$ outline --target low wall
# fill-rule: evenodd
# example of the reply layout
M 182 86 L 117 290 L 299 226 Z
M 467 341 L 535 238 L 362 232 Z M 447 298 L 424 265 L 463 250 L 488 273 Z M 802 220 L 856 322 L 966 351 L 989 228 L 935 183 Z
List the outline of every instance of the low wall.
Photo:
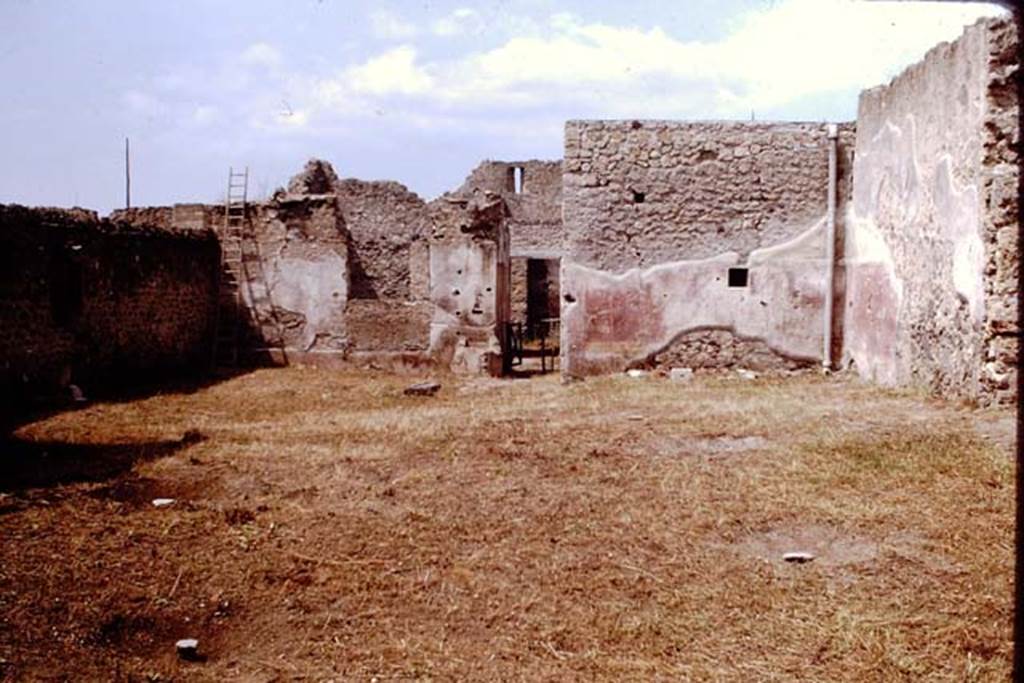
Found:
M 142 227 L 97 218 L 92 212 L 0 206 L 0 388 L 4 413 L 17 412 L 34 404 L 67 395 L 69 384 L 75 384 L 89 395 L 170 375 L 201 374 L 210 368 L 219 256 L 216 239 L 209 231 L 180 231 L 158 227 Z

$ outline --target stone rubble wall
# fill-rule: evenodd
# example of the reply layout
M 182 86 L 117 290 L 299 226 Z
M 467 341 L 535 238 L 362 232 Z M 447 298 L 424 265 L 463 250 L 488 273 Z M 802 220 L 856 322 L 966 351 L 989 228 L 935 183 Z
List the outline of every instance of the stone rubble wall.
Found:
M 940 44 L 888 84 L 863 92 L 859 101 L 853 201 L 850 205 L 843 258 L 846 276 L 844 360 L 866 378 L 885 384 L 926 386 L 946 396 L 958 396 L 982 402 L 1013 400 L 1016 319 L 1017 219 L 1016 95 L 1012 72 L 1016 58 L 1016 38 L 1011 21 L 985 20 L 967 28 L 957 42 Z
M 141 227 L 119 220 L 99 220 L 94 213 L 78 210 L 32 209 L 14 205 L 0 205 L 0 382 L 0 408 L 5 414 L 68 395 L 68 385 L 76 384 L 88 397 L 154 379 L 200 375 L 210 369 L 219 259 L 217 242 L 209 231 L 179 231 L 153 224 Z
M 495 161 L 487 160 L 478 165 L 454 194 L 466 194 L 476 190 L 494 193 L 505 201 L 508 213 L 507 220 L 512 260 L 511 267 L 511 321 L 526 323 L 528 288 L 526 258 L 559 258 L 564 250 L 564 235 L 562 219 L 562 161 Z M 514 171 L 521 168 L 522 180 L 520 192 L 516 192 Z
M 773 123 L 633 121 L 571 121 L 567 123 L 563 184 L 566 256 L 562 268 L 562 370 L 572 376 L 705 358 L 710 348 L 722 349 L 714 364 L 765 367 L 763 347 L 770 347 L 784 367 L 821 362 L 826 271 L 825 219 L 827 208 L 829 142 L 825 125 L 816 123 Z M 854 125 L 840 125 L 838 202 L 842 205 L 850 193 L 849 171 Z M 747 267 L 750 281 L 746 287 L 728 287 L 728 270 L 737 267 Z M 735 337 L 735 344 L 720 344 L 723 333 Z M 748 348 L 749 357 L 736 351 Z

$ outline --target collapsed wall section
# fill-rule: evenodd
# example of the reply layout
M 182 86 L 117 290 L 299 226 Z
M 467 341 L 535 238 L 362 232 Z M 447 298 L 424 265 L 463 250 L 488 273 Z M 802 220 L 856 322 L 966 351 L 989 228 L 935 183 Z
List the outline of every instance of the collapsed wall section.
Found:
M 849 209 L 844 259 L 847 276 L 845 358 L 862 376 L 882 383 L 925 385 L 944 394 L 986 401 L 1014 399 L 1017 317 L 1015 301 L 1017 280 L 1017 171 L 1016 35 L 1011 19 L 984 20 L 968 28 L 957 42 L 940 44 L 888 84 L 863 92 L 859 101 L 853 200 Z
M 826 281 L 826 229 L 829 139 L 824 124 L 641 121 L 571 121 L 567 123 L 563 180 L 565 251 L 562 268 L 562 371 L 570 375 L 583 375 L 656 364 L 665 358 L 679 364 L 764 366 L 765 347 L 786 367 L 818 363 L 822 358 L 824 303 L 829 290 Z M 839 203 L 849 194 L 848 169 L 854 126 L 839 126 Z
M 75 384 L 89 395 L 169 375 L 198 374 L 209 368 L 217 292 L 218 246 L 211 232 L 135 226 L 121 221 L 99 220 L 93 212 L 0 206 L 0 380 L 3 413 L 66 394 L 68 385 Z

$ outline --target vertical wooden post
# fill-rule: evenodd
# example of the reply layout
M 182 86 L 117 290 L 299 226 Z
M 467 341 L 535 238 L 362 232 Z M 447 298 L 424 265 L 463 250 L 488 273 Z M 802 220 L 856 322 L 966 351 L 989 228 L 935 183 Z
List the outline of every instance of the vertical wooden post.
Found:
M 129 140 L 127 136 L 125 139 L 125 170 L 126 192 L 126 209 L 131 209 L 130 198 L 130 170 L 129 147 Z

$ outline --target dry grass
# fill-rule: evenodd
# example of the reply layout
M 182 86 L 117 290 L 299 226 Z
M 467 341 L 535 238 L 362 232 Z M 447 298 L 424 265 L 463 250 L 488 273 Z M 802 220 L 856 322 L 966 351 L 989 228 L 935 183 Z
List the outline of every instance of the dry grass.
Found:
M 711 377 L 680 385 L 657 379 L 606 378 L 563 387 L 552 376 L 528 381 L 450 380 L 435 399 L 403 397 L 401 376 L 290 370 L 260 371 L 197 392 L 91 407 L 23 427 L 17 435 L 37 448 L 7 446 L 5 471 L 15 473 L 0 504 L 0 674 L 13 680 L 52 677 L 214 680 L 574 679 L 813 680 L 1001 680 L 1010 672 L 1013 464 L 1004 443 L 1013 423 L 1007 414 L 971 411 L 838 379 L 743 380 Z M 190 665 L 175 660 L 173 641 L 196 636 L 209 661 Z M 783 551 L 810 548 L 818 559 L 800 566 L 782 563 Z M 199 430 L 205 441 L 178 441 L 186 430 Z M 162 495 L 178 501 L 158 510 L 149 502 Z M 67 468 L 85 454 L 96 468 Z

